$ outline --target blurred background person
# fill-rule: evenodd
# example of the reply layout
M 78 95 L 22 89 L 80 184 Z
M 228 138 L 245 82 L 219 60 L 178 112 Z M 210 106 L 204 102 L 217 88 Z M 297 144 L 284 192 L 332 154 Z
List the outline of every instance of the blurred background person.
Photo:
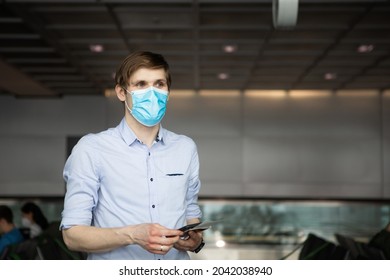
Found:
M 12 210 L 8 206 L 2 205 L 0 205 L 0 256 L 2 255 L 3 251 L 7 246 L 21 242 L 24 240 L 22 233 L 20 231 L 15 225 L 13 221 L 13 214 Z
M 21 207 L 22 217 L 22 225 L 30 230 L 30 238 L 33 238 L 39 236 L 44 230 L 48 228 L 49 224 L 47 219 L 38 205 L 32 202 L 27 202 Z

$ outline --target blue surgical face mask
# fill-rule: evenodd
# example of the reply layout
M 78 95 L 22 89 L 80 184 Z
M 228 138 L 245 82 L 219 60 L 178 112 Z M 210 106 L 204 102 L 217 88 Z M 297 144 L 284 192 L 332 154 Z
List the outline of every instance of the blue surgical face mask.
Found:
M 146 126 L 151 127 L 159 123 L 162 119 L 165 114 L 166 110 L 166 106 L 168 98 L 168 91 L 156 88 L 152 86 L 145 89 L 137 90 L 129 92 L 125 89 L 125 91 L 131 94 L 132 100 L 132 108 L 130 109 L 125 99 L 125 103 L 127 108 L 133 117 L 140 123 Z

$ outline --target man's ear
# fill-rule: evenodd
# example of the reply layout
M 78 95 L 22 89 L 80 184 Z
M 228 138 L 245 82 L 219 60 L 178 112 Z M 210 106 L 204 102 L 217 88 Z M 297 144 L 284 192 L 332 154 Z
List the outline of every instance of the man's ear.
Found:
M 119 100 L 123 102 L 126 100 L 126 93 L 124 89 L 118 84 L 115 87 L 115 91 Z

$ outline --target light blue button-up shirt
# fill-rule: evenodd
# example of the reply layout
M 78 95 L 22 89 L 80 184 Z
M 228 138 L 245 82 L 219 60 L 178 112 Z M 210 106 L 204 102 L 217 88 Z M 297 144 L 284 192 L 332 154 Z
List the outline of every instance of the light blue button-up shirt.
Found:
M 67 184 L 67 190 L 62 215 L 61 228 L 68 228 L 75 225 L 91 225 L 102 228 L 111 227 L 119 227 L 144 223 L 158 223 L 168 228 L 175 229 L 179 228 L 186 224 L 186 220 L 201 217 L 201 211 L 197 202 L 201 184 L 199 178 L 199 161 L 196 145 L 190 138 L 170 132 L 160 126 L 158 137 L 150 149 L 138 140 L 123 118 L 118 126 L 96 134 L 89 134 L 81 138 L 73 150 L 64 167 L 64 178 Z M 164 256 L 150 253 L 138 245 L 130 245 L 104 253 L 90 253 L 88 259 L 189 259 L 188 253 L 184 251 L 179 251 L 173 248 Z

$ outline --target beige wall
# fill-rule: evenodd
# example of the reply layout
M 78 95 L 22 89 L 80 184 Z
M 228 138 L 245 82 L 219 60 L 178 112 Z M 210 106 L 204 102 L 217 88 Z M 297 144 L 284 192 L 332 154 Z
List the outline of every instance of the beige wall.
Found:
M 361 91 L 251 91 L 247 92 L 231 91 L 172 92 L 166 117 L 163 122 L 164 127 L 193 138 L 198 145 L 201 165 L 202 196 L 221 197 L 340 198 L 390 198 L 390 176 L 387 171 L 390 166 L 390 133 L 388 128 L 390 123 L 390 93 L 371 90 Z M 87 133 L 100 131 L 119 122 L 123 112 L 122 104 L 114 97 L 104 97 L 72 96 L 61 99 L 18 99 L 8 96 L 0 96 L 0 195 L 63 195 L 64 189 L 62 170 L 66 157 L 66 137 L 83 135 Z

